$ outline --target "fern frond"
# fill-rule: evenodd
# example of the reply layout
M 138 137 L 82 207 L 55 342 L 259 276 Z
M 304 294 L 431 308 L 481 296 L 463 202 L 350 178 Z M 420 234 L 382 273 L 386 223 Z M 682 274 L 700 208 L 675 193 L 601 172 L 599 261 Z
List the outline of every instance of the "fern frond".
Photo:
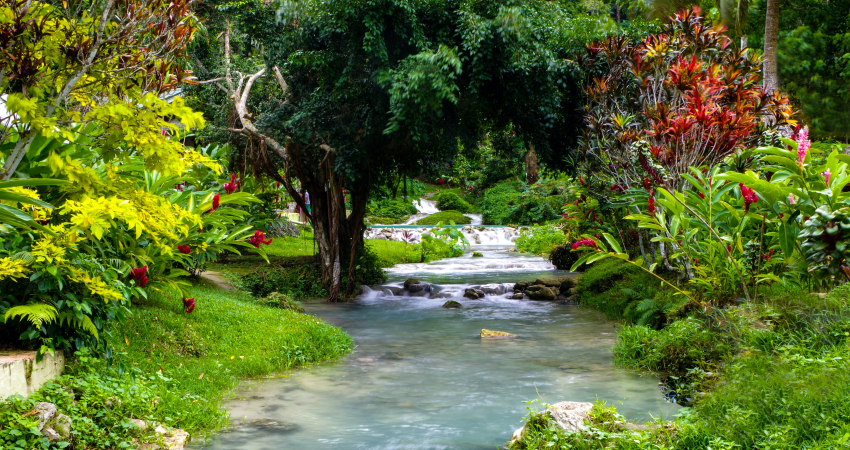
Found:
M 654 312 L 659 309 L 657 304 L 654 300 L 650 299 L 645 299 L 638 303 L 636 310 L 640 312 L 648 312 L 646 311 Z
M 620 291 L 623 295 L 630 298 L 639 296 L 638 292 L 632 289 L 628 288 L 622 288 Z
M 24 319 L 39 328 L 45 323 L 49 323 L 55 321 L 59 315 L 56 308 L 50 305 L 41 303 L 32 303 L 34 304 L 21 305 L 13 307 L 6 311 L 4 318 L 4 322 L 12 318 L 19 318 Z
M 82 329 L 92 335 L 99 340 L 99 336 L 97 328 L 89 317 L 84 314 L 81 319 L 69 312 L 64 312 L 59 315 L 59 321 L 60 325 L 67 323 L 70 326 Z

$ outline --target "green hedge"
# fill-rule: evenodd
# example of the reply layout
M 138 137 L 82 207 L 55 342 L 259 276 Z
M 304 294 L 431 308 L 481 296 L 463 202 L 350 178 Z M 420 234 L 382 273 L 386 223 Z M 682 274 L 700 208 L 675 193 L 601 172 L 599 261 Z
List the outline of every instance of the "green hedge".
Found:
M 435 225 L 441 222 L 444 224 L 449 224 L 453 221 L 456 225 L 465 225 L 471 223 L 471 219 L 463 215 L 461 212 L 452 210 L 438 212 L 419 220 L 414 224 L 419 225 Z
M 458 195 L 452 192 L 442 192 L 436 196 L 436 206 L 441 211 L 454 210 L 463 213 L 468 213 L 472 212 L 473 208 L 469 203 L 464 200 Z

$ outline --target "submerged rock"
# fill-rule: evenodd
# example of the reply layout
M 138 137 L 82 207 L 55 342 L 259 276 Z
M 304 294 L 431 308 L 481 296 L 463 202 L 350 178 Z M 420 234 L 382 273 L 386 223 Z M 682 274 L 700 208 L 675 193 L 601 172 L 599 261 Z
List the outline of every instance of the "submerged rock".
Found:
M 477 289 L 486 294 L 491 295 L 501 295 L 506 293 L 507 289 L 505 285 L 499 284 L 486 284 L 488 285 L 483 285 L 477 288 Z
M 585 402 L 576 402 L 566 401 L 554 404 L 539 414 L 544 415 L 548 415 L 551 419 L 553 423 L 566 432 L 571 433 L 581 432 L 586 429 L 585 420 L 589 419 L 589 413 L 593 407 L 593 403 Z M 524 436 L 525 426 L 514 432 L 512 437 L 508 444 L 509 446 L 522 440 Z
M 420 284 L 421 283 L 418 279 L 412 278 L 408 278 L 404 283 L 404 289 L 406 290 L 410 290 L 410 285 L 416 284 Z
M 472 257 L 483 257 L 483 254 L 479 252 L 473 252 Z
M 517 335 L 501 331 L 482 329 L 480 333 L 480 338 L 510 338 L 517 337 Z
M 519 300 L 524 298 L 524 294 L 521 292 L 517 292 L 510 296 L 511 299 Z
M 460 308 L 462 307 L 461 303 L 457 302 L 458 301 L 449 300 L 442 305 L 443 308 Z

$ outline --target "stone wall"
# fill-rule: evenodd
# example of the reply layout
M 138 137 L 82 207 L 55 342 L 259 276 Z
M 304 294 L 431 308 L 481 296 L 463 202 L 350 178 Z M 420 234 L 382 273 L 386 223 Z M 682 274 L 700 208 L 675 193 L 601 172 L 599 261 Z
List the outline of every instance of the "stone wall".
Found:
M 54 357 L 47 353 L 40 362 L 36 362 L 36 351 L 0 351 L 0 400 L 16 394 L 26 397 L 39 388 L 46 382 L 61 375 L 65 362 L 63 352 L 57 351 Z

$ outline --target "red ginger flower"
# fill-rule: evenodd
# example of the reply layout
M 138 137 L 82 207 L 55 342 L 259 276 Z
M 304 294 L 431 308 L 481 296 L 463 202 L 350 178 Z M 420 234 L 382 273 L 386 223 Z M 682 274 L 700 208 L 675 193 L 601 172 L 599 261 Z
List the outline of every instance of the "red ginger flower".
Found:
M 261 230 L 256 230 L 253 236 L 249 240 L 250 243 L 257 248 L 259 248 L 261 244 L 269 245 L 273 242 L 273 238 L 265 239 L 265 235 Z
M 188 298 L 188 299 L 184 297 L 182 300 L 183 303 L 185 308 L 185 313 L 189 314 L 193 312 L 195 308 L 195 299 L 193 298 Z
M 179 252 L 183 254 L 190 254 L 191 252 L 191 247 L 188 245 L 182 244 L 177 246 Z
M 655 214 L 657 210 L 655 203 L 655 199 L 651 196 L 648 200 L 648 211 L 650 215 L 655 215 Z
M 218 209 L 220 204 L 220 194 L 216 193 L 213 197 L 212 202 L 212 208 L 207 211 L 207 213 L 212 212 Z
M 593 248 L 598 249 L 598 245 L 597 244 L 593 239 L 587 238 L 582 238 L 575 242 L 572 246 L 573 250 L 577 249 L 581 247 L 589 247 Z
M 741 182 L 739 184 L 745 204 L 745 212 L 748 212 L 751 204 L 756 203 L 759 199 L 757 195 L 754 190 L 745 186 Z
M 145 266 L 131 269 L 130 278 L 140 287 L 144 287 L 148 283 L 148 279 L 147 274 L 148 267 L 146 264 Z

